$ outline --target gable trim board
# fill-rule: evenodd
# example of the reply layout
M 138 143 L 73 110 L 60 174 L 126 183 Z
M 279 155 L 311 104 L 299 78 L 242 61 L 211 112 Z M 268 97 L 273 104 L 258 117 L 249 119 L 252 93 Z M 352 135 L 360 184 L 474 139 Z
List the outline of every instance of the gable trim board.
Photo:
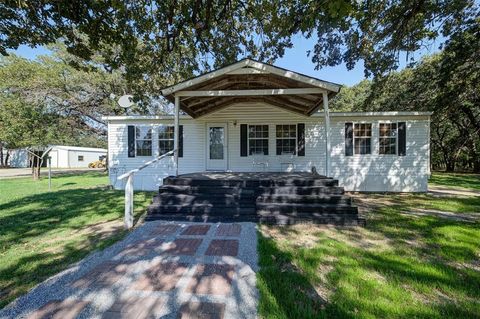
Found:
M 431 113 L 427 112 L 344 112 L 340 113 L 330 112 L 331 123 L 330 128 L 331 143 L 330 176 L 339 180 L 340 185 L 348 191 L 403 192 L 427 192 L 427 182 L 430 174 L 429 165 L 429 123 Z M 179 174 L 206 171 L 207 123 L 227 123 L 227 170 L 238 172 L 258 171 L 260 167 L 253 165 L 254 158 L 248 154 L 248 136 L 246 144 L 242 135 L 248 134 L 248 124 L 268 125 L 268 154 L 262 158 L 267 162 L 264 169 L 268 171 L 282 171 L 288 166 L 297 171 L 310 171 L 314 165 L 320 175 L 325 173 L 325 129 L 322 111 L 307 117 L 291 113 L 265 103 L 245 103 L 233 105 L 197 119 L 186 116 L 179 117 L 183 132 L 183 157 L 179 158 Z M 116 180 L 116 177 L 152 159 L 158 149 L 155 127 L 159 125 L 173 125 L 173 116 L 117 116 L 104 118 L 108 123 L 110 179 L 115 187 L 121 189 L 124 185 Z M 353 123 L 359 122 L 372 124 L 372 154 L 345 156 L 346 138 L 345 122 Z M 380 155 L 378 146 L 379 126 L 383 122 L 405 122 L 405 156 L 400 156 L 401 145 L 397 155 Z M 147 125 L 153 128 L 152 157 L 141 157 L 129 158 L 127 150 L 127 129 L 128 125 Z M 143 170 L 135 176 L 134 185 L 135 189 L 154 190 L 161 185 L 163 177 L 175 174 L 175 165 L 173 157 L 169 157 Z M 304 157 L 299 148 L 296 155 L 276 155 L 276 140 L 275 131 L 278 124 L 289 124 L 297 126 L 297 133 L 304 127 Z M 301 144 L 302 140 L 297 134 L 297 147 Z

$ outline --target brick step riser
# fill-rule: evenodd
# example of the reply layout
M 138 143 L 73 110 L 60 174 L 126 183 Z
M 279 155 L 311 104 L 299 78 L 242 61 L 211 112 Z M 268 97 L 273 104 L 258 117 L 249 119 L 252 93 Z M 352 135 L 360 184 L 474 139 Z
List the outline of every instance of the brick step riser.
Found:
M 293 214 L 304 213 L 311 214 L 316 213 L 320 214 L 324 213 L 341 214 L 358 214 L 358 208 L 353 206 L 344 206 L 334 205 L 330 206 L 320 205 L 277 205 L 261 204 L 257 204 L 257 214 Z
M 273 180 L 259 181 L 239 181 L 231 180 L 233 181 L 225 180 L 200 180 L 178 179 L 167 179 L 169 178 L 163 180 L 163 185 L 172 185 L 210 187 L 222 187 L 226 186 L 231 187 L 244 187 L 248 188 L 267 187 L 273 187 L 278 186 L 282 187 L 287 186 L 298 186 L 302 187 L 309 186 L 338 186 L 338 180 L 330 179 L 293 180 L 289 181 L 281 180 L 277 181 Z
M 325 187 L 319 186 L 303 187 L 289 186 L 291 187 L 285 186 L 287 187 L 261 187 L 257 189 L 256 193 L 259 195 L 343 195 L 344 191 L 343 187 L 329 186 L 323 186 Z
M 347 206 L 342 207 L 334 206 L 303 207 L 299 206 L 282 206 L 281 208 L 264 206 L 259 208 L 251 207 L 227 206 L 196 206 L 188 205 L 184 206 L 178 205 L 163 205 L 161 206 L 150 206 L 148 209 L 148 214 L 199 214 L 222 215 L 242 214 L 245 215 L 252 214 L 263 215 L 294 214 L 305 214 L 309 215 L 314 214 L 336 214 L 340 215 L 345 214 L 357 214 L 357 207 Z
M 256 199 L 256 203 L 259 204 L 265 203 L 266 204 L 286 204 L 284 205 L 293 204 L 330 204 L 349 205 L 353 204 L 351 198 L 346 196 L 319 196 L 305 195 L 301 195 L 285 196 L 281 195 L 279 196 L 260 196 Z
M 191 186 L 174 185 L 164 185 L 159 188 L 159 194 L 166 193 L 178 194 L 193 195 L 199 195 L 206 194 L 215 196 L 217 195 L 229 195 L 227 194 L 236 195 L 249 195 L 253 196 L 256 192 L 255 188 L 250 188 L 230 187 L 226 186 L 220 187 Z
M 255 202 L 257 197 L 252 195 L 245 195 L 223 194 L 188 194 L 166 193 L 162 193 L 154 196 L 153 202 L 159 202 L 171 200 L 190 202 L 196 200 L 201 201 L 224 202 Z
M 231 200 L 225 199 L 227 200 L 215 199 L 197 199 L 199 198 L 191 199 L 165 198 L 160 199 L 155 199 L 152 203 L 164 206 L 162 205 L 210 205 L 222 207 L 238 206 L 239 207 L 255 207 L 255 202 L 253 199 L 247 200 Z
M 226 216 L 192 215 L 148 215 L 145 220 L 150 221 L 162 220 L 165 221 L 179 221 L 202 222 L 250 222 L 275 225 L 280 225 L 301 224 L 305 223 L 324 224 L 351 226 L 365 226 L 365 220 L 354 215 L 346 216 L 342 218 L 336 217 L 324 217 L 326 218 L 308 216 L 290 217 L 276 216 L 278 217 L 260 217 L 256 215 L 244 215 L 237 217 Z
M 178 205 L 164 205 L 160 206 L 150 206 L 148 209 L 148 214 L 202 214 L 221 215 L 219 216 L 237 214 L 241 215 L 250 214 L 255 214 L 256 210 L 254 206 L 249 207 L 229 206 L 196 206 L 188 205 L 184 206 Z

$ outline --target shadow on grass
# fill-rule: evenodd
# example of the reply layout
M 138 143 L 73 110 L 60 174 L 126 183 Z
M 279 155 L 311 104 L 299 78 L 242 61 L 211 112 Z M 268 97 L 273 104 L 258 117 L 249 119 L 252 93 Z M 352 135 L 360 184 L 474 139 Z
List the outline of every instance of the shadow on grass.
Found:
M 472 174 L 450 173 L 434 172 L 430 178 L 429 182 L 437 185 L 450 187 L 454 188 L 459 187 L 475 189 L 480 190 L 480 174 Z
M 259 288 L 261 293 L 260 314 L 268 318 L 480 318 L 480 272 L 474 266 L 480 251 L 480 224 L 464 223 L 432 217 L 413 217 L 400 214 L 402 206 L 381 208 L 370 214 L 366 229 L 337 227 L 326 231 L 321 228 L 314 234 L 317 238 L 314 247 L 300 247 L 296 244 L 302 234 L 296 228 L 284 227 L 279 231 L 283 236 L 276 240 L 260 236 L 259 248 L 261 269 L 258 276 Z M 383 246 L 361 245 L 367 235 L 383 240 Z M 318 298 L 309 292 L 328 290 L 324 302 L 315 302 Z M 284 271 L 285 265 L 295 265 L 295 271 Z
M 125 235 L 122 220 L 124 205 L 123 191 L 108 190 L 97 188 L 73 189 L 54 192 L 35 194 L 11 201 L 0 205 L 1 214 L 0 219 L 0 308 L 4 306 L 14 298 L 30 289 L 35 285 L 79 260 L 95 249 L 100 249 L 110 245 Z M 141 215 L 151 199 L 151 193 L 137 192 L 135 196 L 135 218 Z

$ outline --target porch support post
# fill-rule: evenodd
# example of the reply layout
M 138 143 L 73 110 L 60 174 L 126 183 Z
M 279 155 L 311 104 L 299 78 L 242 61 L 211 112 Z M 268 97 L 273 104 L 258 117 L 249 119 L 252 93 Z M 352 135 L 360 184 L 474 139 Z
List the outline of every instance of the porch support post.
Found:
M 331 143 L 330 138 L 330 119 L 328 101 L 328 94 L 324 92 L 323 94 L 324 119 L 325 125 L 326 149 L 325 158 L 325 175 L 329 178 L 330 172 Z
M 175 175 L 178 176 L 178 157 L 179 137 L 179 115 L 180 101 L 180 97 L 177 95 L 175 95 L 175 108 L 174 113 L 175 111 L 174 118 L 174 145 L 175 153 L 174 151 L 175 171 Z

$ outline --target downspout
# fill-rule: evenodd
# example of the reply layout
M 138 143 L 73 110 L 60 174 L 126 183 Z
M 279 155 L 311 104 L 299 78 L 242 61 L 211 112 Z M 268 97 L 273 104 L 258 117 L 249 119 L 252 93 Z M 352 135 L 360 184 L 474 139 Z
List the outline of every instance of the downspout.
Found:
M 330 176 L 330 155 L 331 151 L 330 132 L 330 119 L 328 101 L 328 96 L 327 92 L 324 92 L 323 94 L 322 92 L 323 98 L 324 115 L 325 129 L 326 146 L 325 163 L 325 176 L 328 177 Z

